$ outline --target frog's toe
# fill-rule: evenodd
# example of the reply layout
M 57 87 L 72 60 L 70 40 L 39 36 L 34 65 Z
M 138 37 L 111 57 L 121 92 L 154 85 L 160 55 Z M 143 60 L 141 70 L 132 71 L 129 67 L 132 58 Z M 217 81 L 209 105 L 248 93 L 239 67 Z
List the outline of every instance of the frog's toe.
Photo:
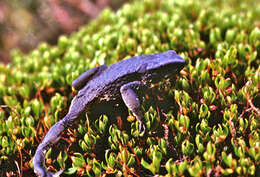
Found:
M 59 177 L 64 171 L 64 169 L 61 170 L 53 174 L 53 177 Z
M 139 122 L 139 134 L 144 134 L 146 129 L 145 125 L 141 122 Z
M 38 177 L 59 177 L 64 171 L 64 169 L 61 170 L 55 173 L 50 173 L 52 172 L 47 171 L 44 169 L 41 170 L 43 171 L 35 171 L 35 173 L 36 173 Z

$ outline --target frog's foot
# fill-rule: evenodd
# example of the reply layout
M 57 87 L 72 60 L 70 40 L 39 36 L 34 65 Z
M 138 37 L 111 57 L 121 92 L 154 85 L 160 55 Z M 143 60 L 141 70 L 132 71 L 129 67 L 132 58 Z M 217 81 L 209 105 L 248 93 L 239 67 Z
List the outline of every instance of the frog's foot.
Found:
M 64 171 L 64 169 L 63 169 L 59 171 L 51 175 L 53 175 L 53 177 L 59 177 Z
M 35 155 L 33 160 L 34 170 L 34 171 L 38 177 L 58 177 L 63 173 L 64 169 L 61 170 L 55 173 L 52 173 L 46 170 L 43 166 L 43 164 L 45 161 L 44 159 L 45 153 L 40 150 L 38 150 Z
M 38 175 L 36 176 L 43 177 L 59 177 L 64 171 L 64 169 L 61 170 L 55 173 L 52 173 L 48 171 L 43 168 L 42 167 L 41 171 L 35 171 L 37 170 L 33 171 Z

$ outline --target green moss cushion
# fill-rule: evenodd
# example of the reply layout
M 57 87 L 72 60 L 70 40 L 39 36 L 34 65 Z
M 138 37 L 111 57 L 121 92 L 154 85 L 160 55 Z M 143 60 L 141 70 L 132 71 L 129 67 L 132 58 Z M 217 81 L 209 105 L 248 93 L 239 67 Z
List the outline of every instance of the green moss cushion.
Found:
M 259 26 L 260 6 L 257 1 L 250 0 L 246 1 L 234 0 L 229 1 L 169 0 L 140 0 L 124 6 L 115 13 L 107 9 L 97 19 L 70 36 L 61 36 L 56 47 L 43 43 L 30 53 L 25 55 L 18 51 L 12 53 L 13 62 L 6 66 L 0 65 L 0 176 L 4 176 L 8 173 L 18 175 L 33 175 L 32 158 L 38 145 L 51 126 L 65 115 L 68 110 L 71 100 L 75 94 L 71 86 L 73 80 L 86 70 L 105 63 L 109 65 L 130 56 L 160 52 L 172 49 L 184 58 L 188 63 L 174 82 L 170 81 L 163 82 L 155 86 L 145 98 L 143 105 L 147 135 L 138 135 L 138 125 L 131 115 L 127 118 L 127 123 L 121 129 L 120 124 L 111 123 L 110 119 L 116 119 L 106 115 L 96 118 L 83 116 L 76 122 L 74 126 L 64 133 L 63 138 L 56 147 L 51 148 L 46 155 L 46 164 L 51 171 L 55 171 L 65 168 L 65 173 L 81 176 L 98 176 L 103 174 L 142 176 L 146 175 L 187 176 L 221 176 L 225 175 L 240 176 L 256 175 L 260 164 L 260 144 L 259 135 L 260 97 L 259 93 L 260 77 L 260 31 Z

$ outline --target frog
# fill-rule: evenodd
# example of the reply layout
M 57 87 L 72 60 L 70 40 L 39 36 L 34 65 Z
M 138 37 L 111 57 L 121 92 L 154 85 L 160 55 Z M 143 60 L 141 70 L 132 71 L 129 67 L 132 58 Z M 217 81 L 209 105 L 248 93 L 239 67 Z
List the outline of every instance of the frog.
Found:
M 124 103 L 127 109 L 130 110 L 138 122 L 138 133 L 145 133 L 145 125 L 142 120 L 144 116 L 141 108 L 141 104 L 143 97 L 139 95 L 144 95 L 146 89 L 150 89 L 154 84 L 174 76 L 180 72 L 186 64 L 186 61 L 173 50 L 169 50 L 161 53 L 145 54 L 122 60 L 109 66 L 101 65 L 88 70 L 82 74 L 72 82 L 72 87 L 78 92 L 72 100 L 67 114 L 50 128 L 42 141 L 37 148 L 33 160 L 34 171 L 38 177 L 47 177 L 58 176 L 63 173 L 64 169 L 54 173 L 48 171 L 44 168 L 45 160 L 45 155 L 49 148 L 58 142 L 61 137 L 63 131 L 72 125 L 75 120 L 83 113 L 88 114 L 91 108 L 106 104 L 115 104 L 120 101 Z

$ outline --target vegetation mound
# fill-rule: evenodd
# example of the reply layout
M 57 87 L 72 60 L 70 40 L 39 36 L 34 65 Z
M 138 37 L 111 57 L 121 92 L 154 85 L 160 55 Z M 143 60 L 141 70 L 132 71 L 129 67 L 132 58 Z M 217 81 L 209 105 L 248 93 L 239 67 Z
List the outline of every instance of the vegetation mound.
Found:
M 241 176 L 252 176 L 259 172 L 260 158 L 259 122 L 260 48 L 260 5 L 255 1 L 247 1 L 233 0 L 229 1 L 175 0 L 138 0 L 124 6 L 119 11 L 115 13 L 107 9 L 94 21 L 69 37 L 65 36 L 60 37 L 57 46 L 51 46 L 43 43 L 30 53 L 25 55 L 18 51 L 12 53 L 12 63 L 0 67 L 0 176 L 25 175 L 33 175 L 32 158 L 38 145 L 51 126 L 65 115 L 68 110 L 70 102 L 75 94 L 71 86 L 72 81 L 86 70 L 101 64 L 111 64 L 128 57 L 143 54 L 149 54 L 173 49 L 185 59 L 188 63 L 174 82 L 170 80 L 159 84 L 151 90 L 143 104 L 147 134 L 143 135 L 138 135 L 138 124 L 128 116 L 126 127 L 122 129 L 116 124 L 109 121 L 116 118 L 106 115 L 96 118 L 83 116 L 77 120 L 74 127 L 65 132 L 58 145 L 50 149 L 46 154 L 48 170 L 55 171 L 65 168 L 65 174 L 76 174 L 80 176 L 97 176 L 106 174 L 132 176 L 158 175 L 171 176 L 220 176 L 224 175 Z

